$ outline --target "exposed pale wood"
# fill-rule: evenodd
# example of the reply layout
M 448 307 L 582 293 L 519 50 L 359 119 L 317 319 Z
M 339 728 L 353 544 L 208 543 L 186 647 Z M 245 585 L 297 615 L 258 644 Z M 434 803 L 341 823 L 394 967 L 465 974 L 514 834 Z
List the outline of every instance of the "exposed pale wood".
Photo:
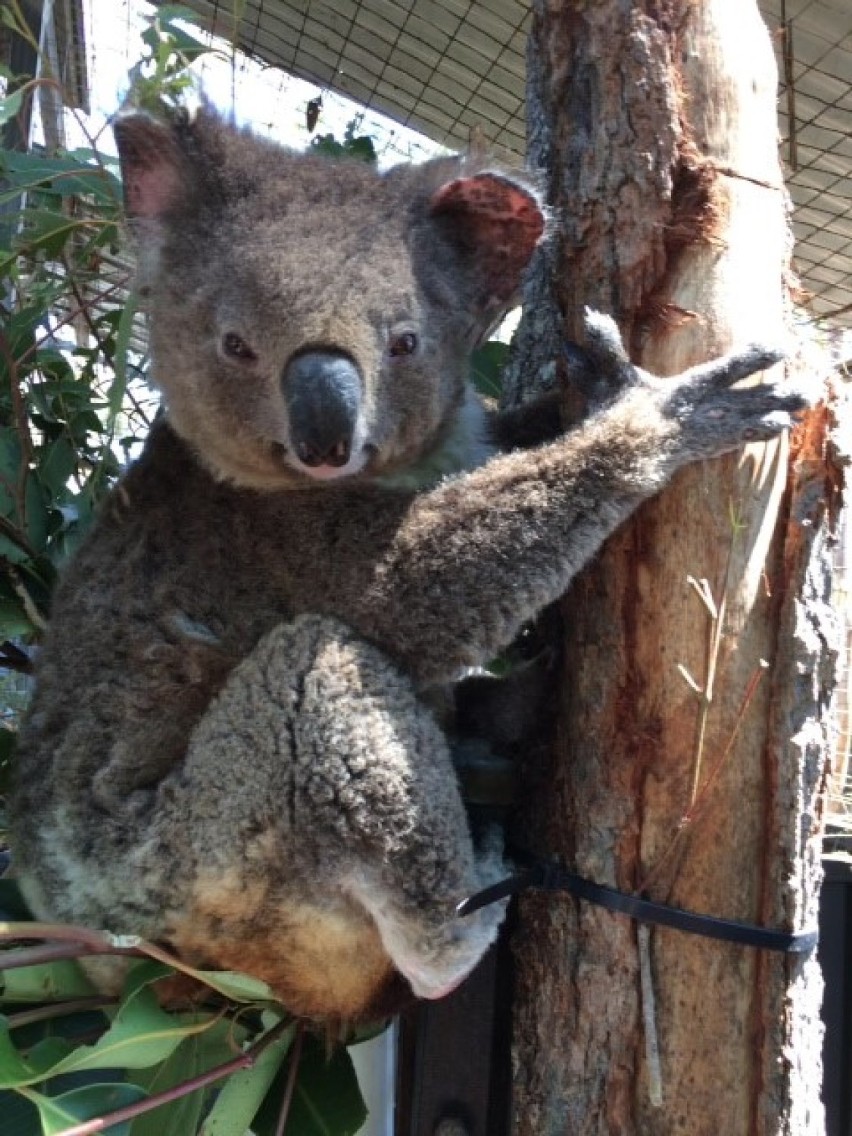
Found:
M 834 664 L 825 642 L 833 633 L 820 555 L 833 485 L 824 461 L 825 419 L 816 415 L 797 441 L 799 467 L 790 469 L 787 440 L 688 470 L 611 541 L 600 560 L 576 583 L 566 605 L 566 677 L 560 741 L 551 770 L 542 771 L 526 823 L 528 840 L 593 879 L 699 911 L 786 927 L 814 925 L 818 869 L 815 835 L 827 748 L 825 714 Z M 752 0 L 643 0 L 628 6 L 609 0 L 539 0 L 534 5 L 530 107 L 534 160 L 548 167 L 554 204 L 563 222 L 553 260 L 539 264 L 528 299 L 535 333 L 525 335 L 519 369 L 536 375 L 551 358 L 561 311 L 567 336 L 577 336 L 583 303 L 616 312 L 638 362 L 665 375 L 747 340 L 784 340 L 790 317 L 786 285 L 790 242 L 776 149 L 775 66 L 768 37 Z M 557 897 L 526 900 L 517 945 L 515 1134 L 525 1136 L 646 1133 L 661 1136 L 817 1135 L 821 1130 L 818 1015 L 821 986 L 814 964 L 658 929 L 650 937 L 662 1072 L 662 1106 L 650 1102 L 641 1017 L 636 929 L 628 920 Z M 694 772 L 702 704 L 679 668 L 706 687 L 714 620 L 690 579 L 709 582 L 721 634 L 701 767 Z

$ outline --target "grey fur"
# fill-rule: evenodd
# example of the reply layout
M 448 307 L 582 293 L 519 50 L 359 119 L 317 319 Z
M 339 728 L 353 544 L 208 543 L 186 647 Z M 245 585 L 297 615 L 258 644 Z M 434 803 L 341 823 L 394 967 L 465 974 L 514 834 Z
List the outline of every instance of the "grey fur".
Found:
M 154 374 L 168 409 L 60 584 L 21 750 L 12 811 L 21 884 L 37 913 L 164 940 L 197 964 L 247 969 L 270 982 L 297 1014 L 357 1018 L 386 1007 L 397 969 L 422 996 L 437 996 L 462 979 L 493 939 L 502 912 L 493 908 L 459 922 L 453 905 L 502 871 L 498 847 L 474 853 L 443 737 L 418 695 L 499 653 L 529 618 L 557 597 L 620 522 L 685 464 L 784 430 L 804 400 L 772 383 L 734 391 L 731 382 L 777 361 L 779 353 L 754 347 L 672 379 L 658 380 L 630 366 L 613 322 L 591 313 L 588 344 L 611 400 L 578 430 L 538 448 L 493 456 L 478 468 L 416 491 L 470 437 L 480 459 L 465 382 L 469 350 L 514 298 L 520 274 L 544 228 L 535 192 L 520 178 L 470 171 L 453 159 L 378 175 L 367 167 L 294 156 L 204 114 L 172 129 L 132 116 L 118 127 L 130 216 L 140 242 L 141 283 L 149 296 Z M 311 350 L 339 352 L 356 365 L 363 385 L 353 468 L 303 470 L 289 447 L 282 378 L 291 359 Z M 387 346 L 410 332 L 420 338 L 416 351 L 396 357 Z M 230 334 L 251 351 L 231 359 L 222 345 Z

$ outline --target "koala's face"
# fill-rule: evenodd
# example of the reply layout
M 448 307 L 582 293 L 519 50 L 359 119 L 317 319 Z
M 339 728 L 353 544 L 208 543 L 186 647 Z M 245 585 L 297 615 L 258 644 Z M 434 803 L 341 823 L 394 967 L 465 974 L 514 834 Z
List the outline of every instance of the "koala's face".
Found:
M 395 473 L 417 464 L 443 442 L 464 402 L 468 351 L 515 297 L 522 270 L 543 230 L 542 214 L 531 190 L 496 173 L 462 177 L 454 160 L 380 174 L 365 166 L 292 155 L 203 114 L 197 121 L 170 129 L 137 116 L 121 120 L 117 129 L 129 215 L 135 220 L 140 246 L 140 280 L 150 308 L 153 376 L 165 395 L 169 420 L 215 473 L 238 484 L 265 489 L 312 486 Z

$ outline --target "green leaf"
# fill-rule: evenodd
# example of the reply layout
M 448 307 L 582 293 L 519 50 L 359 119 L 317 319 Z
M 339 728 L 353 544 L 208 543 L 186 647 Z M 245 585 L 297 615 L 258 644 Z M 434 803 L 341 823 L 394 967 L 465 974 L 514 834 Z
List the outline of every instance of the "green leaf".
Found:
M 93 996 L 96 991 L 79 965 L 70 960 L 60 960 L 52 963 L 2 970 L 2 952 L 0 952 L 0 981 L 2 985 L 2 998 L 7 1003 L 42 1003 Z
M 112 171 L 71 156 L 60 157 L 4 150 L 0 152 L 0 169 L 8 186 L 0 196 L 0 203 L 7 199 L 15 199 L 23 192 L 45 187 L 65 196 L 74 194 L 89 196 L 104 204 L 114 205 L 117 209 L 121 198 L 119 178 Z
M 372 140 L 369 136 L 363 135 L 347 141 L 344 148 L 346 152 L 352 157 L 370 164 L 375 164 L 377 161 L 377 156 L 374 144 Z
M 43 490 L 36 477 L 30 471 L 27 475 L 25 493 L 26 525 L 26 537 L 31 547 L 39 554 L 46 549 L 49 531 L 50 519 L 47 500 Z
M 59 1073 L 112 1067 L 133 1068 L 145 1068 L 165 1059 L 173 1052 L 184 1038 L 207 1030 L 218 1019 L 212 1014 L 197 1015 L 187 1022 L 162 1010 L 153 991 L 145 987 L 136 991 L 120 1007 L 111 1026 L 95 1045 L 77 1050 L 52 1071 L 52 1075 Z
M 62 494 L 76 466 L 77 452 L 69 439 L 65 435 L 61 435 L 46 447 L 38 466 L 38 475 L 43 485 L 54 499 Z
M 3 1119 L 3 1130 L 13 1136 L 42 1136 L 42 1127 L 37 1110 L 33 1104 L 16 1092 L 10 1091 L 0 1091 L 0 1115 Z
M 25 1095 L 37 1107 L 42 1124 L 44 1136 L 55 1136 L 70 1127 L 80 1122 L 97 1118 L 145 1099 L 146 1095 L 137 1085 L 120 1082 L 88 1085 L 51 1097 L 27 1089 Z M 107 1136 L 128 1136 L 130 1129 L 130 1120 L 101 1129 Z
M 90 223 L 78 218 L 69 217 L 58 211 L 32 208 L 24 210 L 21 215 L 24 223 L 15 243 L 19 250 L 31 255 L 36 249 L 52 257 L 59 256 L 72 233 Z
M 366 1120 L 367 1113 L 349 1054 L 343 1047 L 339 1048 L 327 1059 L 324 1044 L 314 1038 L 306 1036 L 289 1119 L 285 1131 L 285 1136 L 355 1136 Z M 275 1079 L 252 1126 L 254 1136 L 274 1136 L 276 1129 L 289 1063 L 285 1062 Z
M 25 92 L 20 89 L 8 95 L 0 100 L 0 125 L 5 124 L 17 115 L 21 109 Z
M 142 1087 L 151 1096 L 164 1092 L 232 1059 L 246 1036 L 246 1031 L 238 1024 L 228 1020 L 220 1020 L 205 1033 L 185 1039 L 167 1060 L 152 1068 L 133 1072 L 129 1075 L 131 1080 Z M 130 1136 L 188 1136 L 197 1132 L 208 1098 L 217 1091 L 214 1085 L 188 1094 L 134 1119 Z
M 275 1078 L 279 1073 L 295 1034 L 295 1025 L 263 1051 L 252 1067 L 241 1070 L 227 1080 L 203 1126 L 200 1136 L 232 1136 L 246 1132 L 250 1127 Z
M 471 358 L 470 371 L 472 381 L 478 393 L 493 398 L 499 398 L 502 391 L 502 376 L 507 363 L 510 349 L 507 344 L 494 340 L 484 344 L 474 352 Z
M 186 968 L 185 972 L 197 978 L 209 987 L 231 1000 L 243 1003 L 268 1002 L 276 1001 L 275 997 L 267 984 L 257 978 L 237 972 L 197 970 Z
M 12 427 L 0 428 L 0 513 L 10 519 L 14 517 L 18 481 L 21 473 L 22 452 L 20 438 L 16 430 Z
M 7 1018 L 0 1016 L 0 1088 L 19 1088 L 42 1081 L 49 1071 L 63 1060 L 68 1054 L 71 1047 L 61 1039 L 49 1038 L 32 1047 L 26 1058 L 20 1054 L 12 1042 Z
M 22 605 L 17 599 L 2 597 L 0 601 L 0 638 L 5 639 L 23 638 L 31 634 L 35 629 L 34 625 L 26 613 Z M 5 756 L 0 752 L 0 760 Z M 0 746 L 6 742 L 5 738 Z
M 183 61 L 190 62 L 212 51 L 211 47 L 196 38 L 183 29 L 177 26 L 170 20 L 162 19 L 162 9 L 158 12 L 162 29 L 168 36 L 167 46 L 170 54 L 176 52 L 183 57 Z
M 15 1048 L 10 1036 L 7 1022 L 3 1019 L 4 1028 L 0 1034 L 0 1087 L 22 1087 L 61 1074 L 95 1069 L 120 1068 L 143 1068 L 164 1060 L 173 1052 L 184 1038 L 208 1029 L 218 1020 L 212 1015 L 197 1016 L 194 1020 L 186 1021 L 161 1009 L 154 994 L 147 985 L 131 979 L 128 996 L 119 1008 L 110 1027 L 94 1045 L 71 1049 L 58 1039 L 51 1038 L 33 1047 L 25 1059 Z

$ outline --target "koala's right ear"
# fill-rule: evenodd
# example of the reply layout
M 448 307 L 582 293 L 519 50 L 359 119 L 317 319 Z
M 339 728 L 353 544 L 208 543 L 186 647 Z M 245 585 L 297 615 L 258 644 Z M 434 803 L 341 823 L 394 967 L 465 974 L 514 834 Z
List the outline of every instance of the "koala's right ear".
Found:
M 161 218 L 183 200 L 187 189 L 188 171 L 186 158 L 179 145 L 173 129 L 144 114 L 132 113 L 120 117 L 115 121 L 114 132 L 118 149 L 123 185 L 125 211 L 128 218 L 154 220 Z

